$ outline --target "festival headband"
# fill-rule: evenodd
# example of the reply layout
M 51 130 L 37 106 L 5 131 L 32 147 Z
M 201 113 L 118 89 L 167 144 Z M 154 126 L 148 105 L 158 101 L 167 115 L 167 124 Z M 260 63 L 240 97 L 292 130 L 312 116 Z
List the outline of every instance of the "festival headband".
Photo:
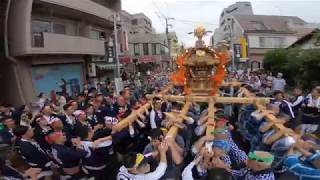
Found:
M 273 162 L 274 158 L 274 156 L 272 155 L 269 157 L 259 157 L 254 153 L 256 152 L 251 152 L 248 154 L 248 158 L 251 160 L 255 160 L 255 161 L 269 164 Z
M 105 122 L 106 123 L 111 123 L 112 125 L 116 125 L 118 123 L 118 119 L 114 118 L 115 117 L 106 116 L 105 118 L 104 116 Z
M 212 135 L 219 134 L 226 134 L 228 132 L 228 128 L 226 127 L 222 129 L 216 129 L 211 132 Z
M 164 134 L 168 133 L 168 129 L 166 128 L 160 128 L 160 129 Z
M 139 166 L 142 162 L 144 159 L 144 155 L 140 153 L 139 152 L 136 156 L 136 158 L 134 168 L 140 167 Z
M 231 146 L 227 141 L 223 140 L 214 140 L 212 146 L 218 148 L 222 150 L 226 153 L 228 153 L 230 150 Z
M 73 113 L 76 117 L 79 117 L 81 115 L 85 115 L 86 113 L 85 112 L 81 110 L 78 110 Z
M 45 139 L 48 143 L 49 144 L 54 144 L 52 143 L 63 135 L 63 133 L 61 132 L 54 132 L 50 134 L 46 136 L 45 135 Z
M 52 124 L 58 121 L 59 121 L 61 120 L 57 117 L 53 117 L 49 119 L 49 124 Z

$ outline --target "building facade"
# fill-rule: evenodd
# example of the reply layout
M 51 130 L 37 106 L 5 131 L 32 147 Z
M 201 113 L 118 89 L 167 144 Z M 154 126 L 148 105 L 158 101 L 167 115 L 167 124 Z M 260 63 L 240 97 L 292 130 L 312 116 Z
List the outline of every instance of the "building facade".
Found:
M 263 60 L 264 56 L 269 50 L 277 48 L 287 48 L 298 39 L 312 30 L 307 22 L 298 17 L 292 16 L 255 15 L 253 13 L 251 4 L 247 2 L 233 4 L 227 8 L 228 14 L 226 17 L 226 8 L 222 13 L 220 27 L 214 32 L 213 43 L 216 44 L 223 41 L 227 41 L 230 45 L 233 57 L 233 67 L 243 69 L 249 68 L 254 69 L 263 67 Z M 247 7 L 242 9 L 238 6 Z M 232 11 L 230 13 L 230 7 Z
M 236 2 L 236 3 L 231 5 L 226 8 L 224 8 L 220 15 L 219 20 L 219 28 L 215 29 L 214 35 L 213 35 L 211 43 L 214 45 L 217 45 L 225 36 L 229 36 L 230 34 L 231 27 L 229 22 L 232 20 L 232 16 L 237 15 L 253 15 L 253 11 L 252 6 L 250 2 Z
M 159 67 L 163 69 L 169 67 L 170 62 L 167 36 L 163 34 L 156 33 L 152 25 L 152 21 L 148 17 L 142 13 L 135 14 L 131 14 L 125 11 L 121 11 L 120 15 L 121 19 L 121 33 L 120 40 L 125 47 L 127 43 L 127 48 L 120 48 L 120 56 L 119 58 L 121 63 L 124 70 L 129 73 L 134 75 L 139 72 L 152 71 L 155 67 Z
M 306 50 L 309 49 L 320 49 L 320 29 L 316 28 L 309 33 L 299 39 L 290 46 L 290 48 L 297 48 Z
M 70 97 L 78 94 L 84 83 L 88 80 L 92 80 L 109 77 L 113 74 L 115 64 L 110 51 L 109 45 L 112 44 L 114 13 L 121 9 L 121 0 L 67 0 L 6 0 L 2 7 L 7 7 L 1 13 L 5 20 L 2 28 L 5 32 L 0 35 L 5 40 L 2 41 L 5 53 L 1 58 L 1 80 L 5 88 L 1 88 L 2 102 L 14 103 L 16 105 L 23 104 L 36 101 L 36 96 L 41 92 L 48 94 L 55 92 L 67 93 Z

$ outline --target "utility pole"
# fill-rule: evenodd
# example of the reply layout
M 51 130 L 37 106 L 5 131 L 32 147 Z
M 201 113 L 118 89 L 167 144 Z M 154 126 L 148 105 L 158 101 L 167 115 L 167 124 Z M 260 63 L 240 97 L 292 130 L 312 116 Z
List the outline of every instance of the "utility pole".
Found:
M 236 71 L 235 60 L 235 56 L 234 58 L 235 53 L 234 52 L 232 38 L 233 35 L 232 32 L 233 34 L 230 20 L 231 19 L 227 20 L 228 24 L 227 23 L 228 31 L 229 41 L 230 51 L 231 49 L 233 53 L 232 54 L 232 70 L 235 71 Z
M 114 38 L 115 42 L 114 45 L 115 51 L 114 49 L 115 54 L 116 66 L 117 71 L 116 76 L 118 78 L 120 78 L 120 66 L 118 54 L 118 37 L 117 22 L 117 13 L 115 10 L 114 15 Z
M 169 36 L 169 29 L 170 25 L 172 28 L 172 24 L 169 24 L 169 20 L 174 20 L 174 18 L 166 17 L 165 16 L 166 28 L 166 35 L 168 43 L 169 56 L 171 69 L 173 69 L 173 63 L 171 57 L 171 40 Z

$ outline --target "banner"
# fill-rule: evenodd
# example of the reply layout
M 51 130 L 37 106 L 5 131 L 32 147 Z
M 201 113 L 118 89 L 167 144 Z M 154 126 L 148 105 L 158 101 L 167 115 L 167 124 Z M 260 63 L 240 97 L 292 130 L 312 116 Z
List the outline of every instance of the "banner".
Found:
M 240 60 L 239 58 L 240 62 L 246 62 L 248 59 L 248 47 L 246 38 L 240 38 L 240 43 L 241 49 Z

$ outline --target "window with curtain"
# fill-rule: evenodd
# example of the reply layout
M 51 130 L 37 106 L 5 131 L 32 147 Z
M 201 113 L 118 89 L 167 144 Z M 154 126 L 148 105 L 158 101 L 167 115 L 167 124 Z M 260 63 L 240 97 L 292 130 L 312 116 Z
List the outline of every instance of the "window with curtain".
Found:
M 54 23 L 52 25 L 52 32 L 58 34 L 66 34 L 66 28 L 64 24 Z
M 145 55 L 149 55 L 149 50 L 148 43 L 143 43 L 143 54 Z
M 154 43 L 152 45 L 152 55 L 157 55 L 157 45 L 158 44 Z
M 139 56 L 140 54 L 140 45 L 137 43 L 135 43 L 134 46 L 134 56 Z
M 263 48 L 280 48 L 285 47 L 284 41 L 285 41 L 284 37 L 259 37 L 259 46 Z

